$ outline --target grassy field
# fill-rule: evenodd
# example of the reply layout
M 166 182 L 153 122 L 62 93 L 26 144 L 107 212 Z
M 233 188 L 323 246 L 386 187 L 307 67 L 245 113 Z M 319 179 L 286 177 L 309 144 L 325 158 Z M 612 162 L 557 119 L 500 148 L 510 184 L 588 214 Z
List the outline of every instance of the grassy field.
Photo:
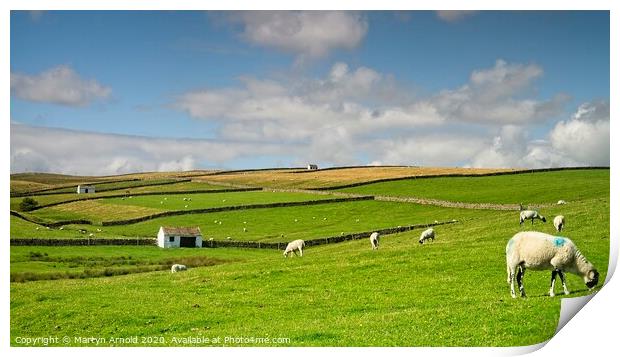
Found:
M 372 184 L 339 190 L 343 192 L 407 197 L 430 198 L 451 201 L 481 203 L 555 203 L 559 200 L 573 201 L 587 199 L 593 197 L 609 197 L 609 170 L 572 170 L 549 172 L 516 174 L 512 175 L 479 177 L 454 178 L 432 178 L 395 181 Z
M 167 211 L 178 211 L 219 207 L 286 202 L 294 202 L 332 199 L 336 197 L 329 195 L 319 195 L 302 193 L 269 192 L 256 191 L 238 192 L 194 194 L 134 196 L 130 198 L 111 198 L 95 200 L 78 201 L 49 207 L 33 211 L 29 215 L 41 221 L 50 222 L 63 220 L 87 219 L 98 225 L 103 221 L 119 220 L 134 218 Z
M 96 190 L 95 192 L 100 191 L 109 191 L 114 190 L 125 191 L 129 190 L 131 192 L 132 188 L 137 187 L 154 185 L 163 185 L 165 186 L 177 181 L 173 179 L 161 179 L 159 180 L 137 180 L 118 182 L 107 183 L 103 182 L 101 183 L 97 183 L 94 185 Z M 76 186 L 72 186 L 48 191 L 45 193 L 72 193 L 76 192 Z
M 379 179 L 415 176 L 427 176 L 447 174 L 479 174 L 492 172 L 511 171 L 503 169 L 476 169 L 454 168 L 404 167 L 358 167 L 354 168 L 345 168 L 329 170 L 310 171 L 298 170 L 280 170 L 241 172 L 205 176 L 204 179 L 214 182 L 224 182 L 259 187 L 302 188 L 311 188 L 328 187 L 346 184 L 369 181 Z M 197 176 L 196 180 L 201 179 Z
M 277 346 L 512 346 L 539 343 L 551 337 L 557 325 L 561 296 L 548 297 L 550 272 L 527 272 L 525 281 L 528 299 L 512 299 L 506 282 L 505 245 L 516 232 L 530 229 L 554 234 L 551 218 L 559 213 L 566 216 L 566 227 L 562 235 L 571 238 L 601 273 L 600 282 L 605 280 L 608 265 L 610 208 L 609 176 L 596 171 L 541 172 L 543 185 L 531 187 L 533 193 L 502 188 L 516 181 L 500 181 L 514 176 L 487 177 L 477 185 L 465 185 L 449 179 L 416 180 L 435 187 L 426 188 L 430 198 L 471 202 L 519 203 L 568 201 L 568 205 L 551 205 L 540 212 L 551 220 L 520 226 L 517 211 L 472 210 L 394 202 L 364 201 L 308 206 L 262 209 L 170 217 L 124 226 L 66 226 L 64 231 L 42 228 L 11 216 L 11 237 L 83 237 L 76 230 L 102 228 L 97 237 L 154 237 L 160 225 L 200 226 L 205 238 L 265 241 L 288 241 L 298 238 L 307 239 L 411 224 L 458 219 L 458 223 L 436 227 L 437 240 L 424 246 L 416 243 L 422 229 L 382 237 L 378 251 L 372 251 L 367 239 L 306 248 L 303 257 L 284 259 L 278 250 L 228 248 L 206 249 L 163 249 L 148 246 L 86 247 L 11 247 L 10 319 L 11 345 L 17 336 L 104 336 L 106 345 L 136 346 L 132 342 L 110 341 L 109 337 L 136 337 L 138 345 L 184 345 L 173 338 L 234 336 L 284 338 Z M 113 199 L 107 200 L 119 210 L 134 207 L 156 210 L 162 196 L 145 196 L 141 206 L 120 204 Z M 370 185 L 373 194 L 407 195 L 407 187 Z M 571 296 L 589 294 L 581 278 L 567 274 Z M 186 262 L 192 268 L 176 275 L 163 270 L 173 262 Z M 72 339 L 68 345 L 90 345 Z M 477 196 L 489 198 L 485 201 L 466 200 Z M 267 346 L 258 341 L 248 345 Z M 223 194 L 228 202 L 233 193 Z M 565 185 L 561 193 L 554 186 Z
M 309 248 L 303 258 L 283 259 L 278 251 L 251 251 L 243 261 L 192 269 L 182 274 L 157 272 L 80 280 L 41 281 L 11 284 L 11 336 L 59 335 L 130 336 L 163 336 L 169 345 L 173 336 L 256 336 L 287 337 L 294 346 L 490 346 L 526 345 L 540 342 L 552 336 L 557 323 L 561 298 L 546 297 L 550 273 L 546 272 L 531 272 L 525 277 L 529 299 L 511 299 L 506 284 L 504 250 L 506 242 L 520 228 L 510 214 L 500 213 L 467 223 L 444 227 L 434 244 L 417 245 L 418 231 L 384 237 L 379 251 L 371 251 L 366 240 Z M 598 230 L 586 222 L 608 217 L 608 201 L 593 205 L 570 208 L 573 225 L 567 225 L 566 235 L 572 238 L 586 255 L 599 269 L 603 282 L 607 265 L 609 228 L 603 225 Z M 129 255 L 128 249 L 140 250 L 150 254 L 180 254 L 189 250 L 163 251 L 154 248 L 119 248 L 115 253 L 110 247 L 85 248 L 37 248 L 51 255 Z M 246 251 L 234 249 L 204 249 L 191 251 L 226 260 L 232 254 Z M 586 293 L 582 280 L 569 274 L 568 284 L 576 296 Z M 34 248 L 12 247 L 12 257 L 18 260 Z
M 183 182 L 179 183 L 130 188 L 130 194 L 168 192 L 180 192 L 198 190 L 217 190 L 230 189 L 230 187 L 201 182 Z M 30 196 L 37 201 L 39 205 L 45 205 L 53 203 L 63 202 L 72 200 L 88 198 L 101 198 L 118 195 L 127 195 L 126 189 L 120 189 L 90 194 L 64 193 L 49 195 Z M 11 210 L 20 211 L 19 204 L 25 197 L 12 197 L 10 203 Z
M 199 226 L 205 238 L 213 238 L 217 240 L 223 240 L 229 237 L 235 240 L 248 241 L 281 242 L 296 239 L 307 239 L 359 232 L 406 225 L 432 223 L 436 220 L 441 221 L 457 220 L 464 221 L 485 215 L 488 211 L 471 210 L 374 201 L 358 201 L 332 204 L 271 208 L 186 215 L 158 218 L 143 222 L 128 225 L 99 227 L 86 225 L 65 225 L 63 232 L 66 237 L 85 237 L 77 231 L 83 229 L 93 233 L 98 227 L 103 231 L 95 233 L 95 237 L 154 237 L 161 226 Z M 36 229 L 36 225 L 20 225 L 11 228 L 11 238 L 48 236 L 50 230 Z M 517 222 L 518 213 L 511 213 Z

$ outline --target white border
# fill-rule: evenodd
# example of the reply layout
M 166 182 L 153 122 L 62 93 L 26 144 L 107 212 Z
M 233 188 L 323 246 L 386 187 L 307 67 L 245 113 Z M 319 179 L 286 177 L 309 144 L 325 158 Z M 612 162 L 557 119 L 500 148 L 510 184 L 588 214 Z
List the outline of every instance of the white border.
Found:
M 611 90 L 610 94 L 611 112 L 611 133 L 618 132 L 616 99 L 617 93 L 618 34 L 620 19 L 616 12 L 620 2 L 599 0 L 558 2 L 549 0 L 491 1 L 472 0 L 465 2 L 456 0 L 419 2 L 403 1 L 359 1 L 347 0 L 335 1 L 321 0 L 307 1 L 293 4 L 300 9 L 330 9 L 395 10 L 408 9 L 427 10 L 450 9 L 468 10 L 485 9 L 507 10 L 511 9 L 526 10 L 572 9 L 611 10 Z M 21 1 L 15 0 L 0 1 L 0 22 L 2 46 L 1 58 L 3 84 L 0 90 L 6 104 L 10 96 L 10 45 L 10 10 L 27 9 L 166 9 L 177 9 L 181 10 L 200 9 L 224 10 L 233 9 L 288 9 L 293 6 L 290 2 L 239 0 L 234 2 L 226 1 L 187 1 L 153 0 L 146 2 L 135 2 L 123 0 L 63 0 L 50 1 L 44 0 Z M 618 298 L 620 294 L 620 285 L 617 278 L 607 282 L 606 286 L 543 348 L 536 352 L 536 356 L 545 356 L 583 353 L 606 354 L 617 346 Z M 510 355 L 534 350 L 541 346 L 532 346 L 523 348 L 408 348 L 375 349 L 345 348 L 320 348 L 320 354 L 332 355 L 386 352 L 401 355 L 421 354 L 426 355 Z M 1 163 L 5 173 L 1 178 L 4 189 L 0 192 L 5 213 L 9 208 L 8 190 L 9 186 L 10 158 L 10 107 L 4 104 L 4 118 L 2 136 L 2 145 L 4 152 Z M 4 269 L 2 274 L 5 292 L 2 296 L 2 337 L 0 341 L 0 348 L 8 353 L 9 339 L 9 301 L 10 287 L 8 283 L 9 259 L 8 249 L 0 249 L 0 256 Z M 117 348 L 114 353 L 147 353 L 157 356 L 169 356 L 171 352 L 195 355 L 222 355 L 232 352 L 228 349 L 206 349 L 197 348 L 171 349 Z M 24 355 L 57 353 L 65 355 L 84 354 L 84 350 L 80 348 L 29 349 L 11 348 L 9 352 L 17 356 Z M 291 354 L 291 349 L 273 348 L 235 348 L 234 352 L 268 356 Z M 618 198 L 617 182 L 619 178 L 614 169 L 618 164 L 617 156 L 613 154 L 618 152 L 618 144 L 611 140 L 611 197 Z M 618 245 L 618 221 L 611 219 L 611 261 L 617 261 Z M 89 348 L 86 353 L 100 355 L 110 354 L 109 348 Z M 319 350 L 308 348 L 297 348 L 294 353 L 304 355 L 315 355 Z M 619 217 L 617 199 L 612 199 L 611 204 L 611 217 Z M 9 237 L 9 219 L 7 214 L 2 220 L 4 236 Z

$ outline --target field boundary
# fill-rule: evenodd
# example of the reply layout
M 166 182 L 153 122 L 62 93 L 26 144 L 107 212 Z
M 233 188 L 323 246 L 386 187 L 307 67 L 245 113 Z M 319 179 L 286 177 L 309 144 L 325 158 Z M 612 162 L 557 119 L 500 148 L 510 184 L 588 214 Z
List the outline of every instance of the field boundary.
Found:
M 247 169 L 231 170 L 223 171 L 219 171 L 211 173 L 208 173 L 204 175 L 199 175 L 202 176 L 215 176 L 222 175 L 239 173 L 248 172 L 272 171 L 277 170 L 300 170 L 305 169 L 302 167 L 278 167 L 274 168 L 265 168 Z
M 127 179 L 115 180 L 105 181 L 105 180 L 94 182 L 80 183 L 76 182 L 76 183 L 70 185 L 68 184 L 60 186 L 30 191 L 22 193 L 13 194 L 9 197 L 22 197 L 32 195 L 43 195 L 38 193 L 43 193 L 49 191 L 68 188 L 73 187 L 77 187 L 77 185 L 91 185 L 104 184 L 115 183 L 130 182 L 141 181 L 137 178 L 132 179 Z M 35 181 L 30 181 L 33 182 Z
M 333 167 L 323 168 L 312 170 L 308 170 L 307 168 L 297 171 L 289 172 L 292 173 L 311 173 L 324 171 L 339 170 L 347 169 L 368 168 L 419 168 L 420 166 L 397 165 L 382 165 L 376 166 L 360 165 L 355 166 L 339 166 Z
M 457 220 L 448 221 L 426 224 L 417 224 L 405 226 L 401 226 L 348 234 L 342 235 L 310 239 L 304 241 L 306 246 L 315 246 L 329 244 L 340 243 L 346 241 L 365 239 L 369 238 L 371 233 L 376 232 L 382 235 L 389 235 L 417 229 L 457 223 Z M 232 241 L 208 240 L 203 242 L 202 248 L 221 248 L 226 247 L 247 248 L 284 250 L 289 242 L 272 242 Z
M 165 195 L 184 194 L 216 193 L 237 192 L 256 191 L 260 191 L 262 188 L 228 188 L 224 189 L 202 190 L 173 191 L 147 192 L 128 194 L 132 196 Z M 125 193 L 126 194 L 119 194 L 102 196 L 77 198 L 38 206 L 31 210 L 32 211 L 48 207 L 69 203 L 81 201 L 102 199 L 115 198 L 127 197 L 129 195 Z
M 10 238 L 10 246 L 81 246 L 104 245 L 114 245 L 121 246 L 134 245 L 138 246 L 151 245 L 156 245 L 156 238 Z
M 112 188 L 96 189 L 96 193 L 123 190 L 127 190 L 137 188 L 147 187 L 154 186 L 161 186 L 174 184 L 186 182 L 191 182 L 191 179 L 182 179 L 180 180 L 166 181 L 158 183 L 146 183 L 142 185 L 139 185 L 127 187 Z M 43 193 L 27 194 L 23 194 L 11 196 L 12 197 L 47 196 L 52 195 L 70 194 L 73 192 L 41 192 Z M 142 180 L 134 179 L 136 180 L 118 181 L 121 182 L 131 182 L 140 181 Z M 77 185 L 73 185 L 57 189 L 61 189 L 73 187 L 77 187 Z M 97 184 L 105 184 L 101 182 Z M 109 182 L 105 182 L 106 185 Z M 83 185 L 88 185 L 87 183 Z M 92 185 L 96 185 L 96 183 Z
M 234 206 L 214 207 L 201 209 L 189 210 L 169 211 L 125 220 L 105 221 L 102 222 L 102 226 L 127 225 L 164 217 L 195 214 L 199 214 L 221 212 L 241 210 L 270 208 L 287 207 L 325 204 L 354 201 L 369 200 L 374 200 L 374 196 L 362 196 L 360 197 L 351 197 L 331 199 L 290 202 L 281 202 L 261 204 L 244 205 Z
M 10 238 L 10 246 L 81 246 L 104 245 L 156 245 L 158 239 L 154 238 Z M 381 235 L 388 235 L 424 228 L 457 223 L 457 220 L 446 221 L 427 224 L 418 224 L 385 228 L 371 231 L 367 231 L 342 235 L 317 238 L 305 240 L 306 246 L 314 246 L 339 243 L 346 241 L 365 239 L 369 237 L 371 233 L 377 232 Z M 289 242 L 269 242 L 208 240 L 203 241 L 202 248 L 242 248 L 271 249 L 284 250 Z
M 607 166 L 594 166 L 590 167 L 570 167 L 552 168 L 530 169 L 497 172 L 476 174 L 448 174 L 426 175 L 419 175 L 407 176 L 392 178 L 386 178 L 341 185 L 327 187 L 307 188 L 305 190 L 320 191 L 325 191 L 349 188 L 385 182 L 421 179 L 443 178 L 456 177 L 478 177 L 493 176 L 514 175 L 530 173 L 546 172 L 570 170 L 595 170 L 604 169 L 608 170 L 611 168 Z

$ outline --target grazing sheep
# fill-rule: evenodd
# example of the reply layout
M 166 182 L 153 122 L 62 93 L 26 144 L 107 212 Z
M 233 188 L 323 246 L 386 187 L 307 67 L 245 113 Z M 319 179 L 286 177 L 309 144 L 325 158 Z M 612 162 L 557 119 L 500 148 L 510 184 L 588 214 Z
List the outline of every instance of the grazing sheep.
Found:
M 560 215 L 555 217 L 553 223 L 557 231 L 560 232 L 562 231 L 565 224 L 565 219 L 563 215 Z
M 243 232 L 247 232 L 247 228 L 244 227 L 243 230 Z
M 188 205 L 185 205 L 184 208 L 188 208 Z
M 567 202 L 563 200 L 559 200 L 557 203 L 557 205 L 565 205 L 566 203 Z
M 91 233 L 90 232 L 89 237 L 93 238 L 91 237 L 94 237 L 94 235 L 95 234 Z
M 179 264 L 173 264 L 171 268 L 171 273 L 175 273 L 180 271 L 184 271 L 187 270 L 187 266 Z
M 522 225 L 524 221 L 529 220 L 531 220 L 533 226 L 533 223 L 534 219 L 539 219 L 543 222 L 546 222 L 546 218 L 538 213 L 537 211 L 531 210 L 525 210 L 520 212 L 520 225 Z
M 420 244 L 426 243 L 424 242 L 430 239 L 430 240 L 434 241 L 435 237 L 435 232 L 433 228 L 429 228 L 421 233 L 419 241 Z
M 510 285 L 511 297 L 516 298 L 514 282 L 516 278 L 522 298 L 526 296 L 523 284 L 524 273 L 527 268 L 534 270 L 552 270 L 552 276 L 549 296 L 555 296 L 554 289 L 556 276 L 560 276 L 565 294 L 569 294 L 565 281 L 563 272 L 565 271 L 582 277 L 587 287 L 591 289 L 598 284 L 599 274 L 592 264 L 588 262 L 572 241 L 568 238 L 550 235 L 540 232 L 529 231 L 516 233 L 506 246 L 507 280 Z
M 35 230 L 39 230 L 40 228 L 41 227 L 36 227 Z
M 102 232 L 102 230 L 98 228 L 95 230 L 98 232 Z
M 58 229 L 60 230 L 64 230 L 64 226 L 62 226 Z
M 379 243 L 379 239 L 380 237 L 378 232 L 373 232 L 370 236 L 370 240 L 372 248 L 372 250 L 374 250 L 378 249 Z
M 288 244 L 283 254 L 285 258 L 289 256 L 290 253 L 294 253 L 296 256 L 297 254 L 296 250 L 299 250 L 299 255 L 303 257 L 303 248 L 305 247 L 305 243 L 303 240 L 299 239 L 293 241 Z

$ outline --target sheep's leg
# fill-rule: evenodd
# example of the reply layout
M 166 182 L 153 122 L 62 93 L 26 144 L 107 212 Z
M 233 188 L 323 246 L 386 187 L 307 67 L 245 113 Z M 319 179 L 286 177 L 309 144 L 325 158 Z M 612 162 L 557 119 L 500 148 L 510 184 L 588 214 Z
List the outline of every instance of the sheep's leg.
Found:
M 521 297 L 526 297 L 526 294 L 524 289 L 523 280 L 525 271 L 525 267 L 521 266 L 518 269 L 517 275 L 516 279 L 518 284 Z
M 301 247 L 297 249 L 299 249 L 300 256 L 303 256 L 303 252 Z
M 564 275 L 562 271 L 560 270 L 558 270 L 558 274 L 560 277 L 562 284 L 565 296 L 566 295 L 568 295 L 570 293 L 568 289 L 567 288 Z
M 509 280 L 511 295 L 514 298 L 516 298 L 516 295 L 514 286 L 515 280 L 515 267 L 509 267 Z
M 558 272 L 557 270 L 553 270 L 552 273 L 550 290 L 549 294 L 552 298 L 553 297 L 555 296 L 554 289 L 555 282 Z

